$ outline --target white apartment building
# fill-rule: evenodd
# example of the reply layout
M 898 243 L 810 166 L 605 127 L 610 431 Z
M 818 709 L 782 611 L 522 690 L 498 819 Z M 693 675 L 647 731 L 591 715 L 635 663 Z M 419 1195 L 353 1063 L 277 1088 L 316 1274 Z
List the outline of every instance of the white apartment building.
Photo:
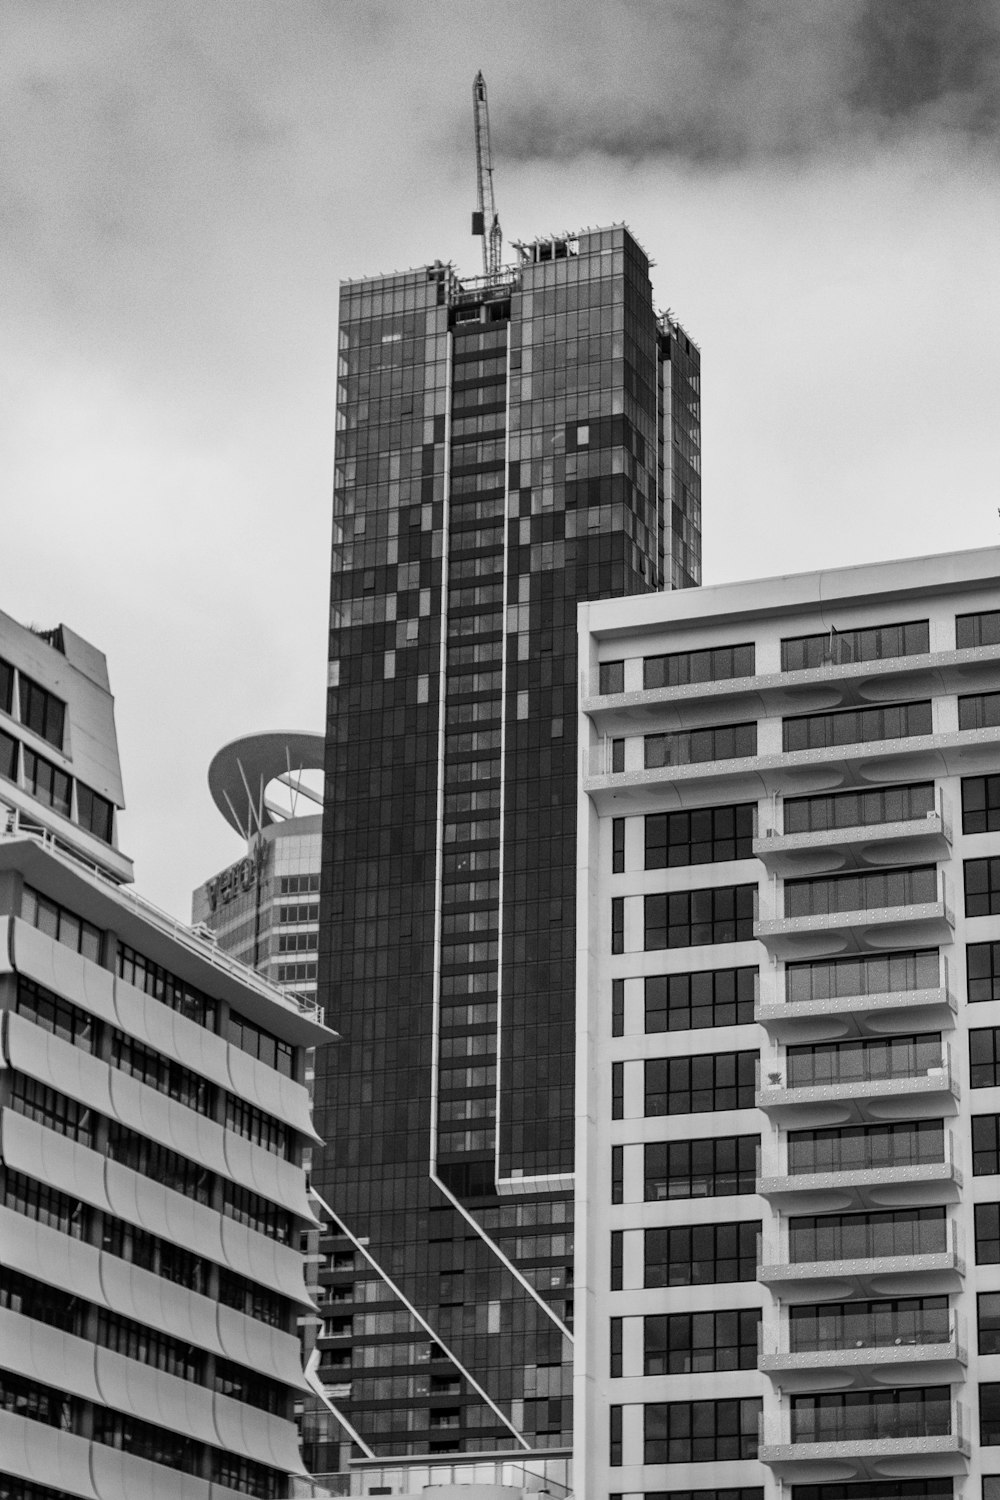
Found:
M 314 1224 L 302 1154 L 314 1138 L 305 1078 L 306 1049 L 334 1038 L 315 1003 L 286 994 L 130 891 L 131 864 L 117 849 L 117 815 L 123 803 L 112 705 L 103 655 L 64 627 L 42 636 L 0 615 L 0 1495 L 6 1500 L 232 1500 L 249 1495 L 279 1500 L 304 1481 L 293 1406 L 305 1390 L 296 1319 L 314 1308 L 304 1281 L 300 1237 Z
M 578 938 L 576 1488 L 594 1500 L 996 1500 L 1000 1493 L 1000 548 L 581 605 Z

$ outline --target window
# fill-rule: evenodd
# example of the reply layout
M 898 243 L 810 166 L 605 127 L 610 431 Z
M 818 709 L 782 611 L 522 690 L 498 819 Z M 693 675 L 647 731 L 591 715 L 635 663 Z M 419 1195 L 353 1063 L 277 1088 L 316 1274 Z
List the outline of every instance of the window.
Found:
M 63 745 L 65 710 L 65 704 L 22 672 L 19 677 L 20 720 L 31 730 L 61 751 Z
M 64 907 L 26 885 L 23 889 L 21 908 L 21 919 L 94 962 L 100 963 L 103 935 L 102 930 L 81 918 Z
M 293 1077 L 293 1060 L 294 1054 L 292 1046 L 244 1017 L 230 1012 L 227 1036 L 229 1042 L 287 1077 Z
M 943 1435 L 951 1432 L 951 1401 L 949 1386 L 836 1392 L 791 1397 L 791 1435 L 793 1443 L 853 1442 Z
M 12 711 L 12 706 L 14 671 L 12 664 L 0 657 L 0 711 L 10 715 Z
M 754 1106 L 758 1054 L 755 1050 L 648 1059 L 644 1063 L 645 1076 L 644 1113 L 645 1117 L 750 1108 Z
M 216 1029 L 217 1006 L 215 1001 L 200 990 L 124 944 L 120 942 L 117 946 L 116 970 L 118 977 L 211 1031 Z
M 98 1027 L 93 1017 L 88 1013 L 35 984 L 32 980 L 18 976 L 14 1010 L 20 1015 L 53 1034 L 88 1052 L 95 1051 L 95 1037 Z
M 687 1030 L 744 1024 L 753 1022 L 758 983 L 758 968 L 748 967 L 648 976 L 645 980 L 645 1032 L 650 1033 Z
M 786 752 L 835 747 L 852 744 L 877 742 L 932 733 L 932 711 L 930 700 L 895 705 L 842 710 L 782 719 L 783 747 Z
M 24 780 L 26 788 L 41 802 L 66 818 L 71 816 L 71 781 L 68 775 L 25 746 L 23 752 Z
M 619 1204 L 623 1203 L 624 1183 L 624 1148 L 620 1144 L 611 1147 L 611 1204 Z
M 644 764 L 647 769 L 702 763 L 735 758 L 748 758 L 756 755 L 757 725 L 756 721 L 738 724 L 644 736 Z
M 940 986 L 939 954 L 936 948 L 885 954 L 810 962 L 787 963 L 785 969 L 786 999 L 793 1003 L 934 989 Z
M 119 1314 L 100 1308 L 97 1315 L 96 1343 L 126 1357 L 191 1382 L 201 1382 L 203 1374 L 203 1355 L 190 1345 Z
M 739 1310 L 645 1316 L 643 1320 L 644 1375 L 690 1374 L 716 1371 L 757 1369 L 758 1337 L 761 1319 L 760 1307 Z
M 28 1218 L 51 1227 L 74 1238 L 86 1238 L 90 1211 L 81 1201 L 9 1168 L 3 1168 L 2 1173 L 2 1202 L 4 1206 Z
M 248 1370 L 230 1361 L 216 1358 L 214 1377 L 214 1389 L 227 1397 L 275 1415 L 285 1415 L 287 1394 L 282 1385 L 261 1372 Z
M 974 1205 L 975 1223 L 975 1254 L 977 1264 L 994 1265 L 1000 1264 L 1000 1203 L 978 1203 Z
M 18 770 L 18 740 L 0 729 L 0 777 L 16 783 Z
M 925 1345 L 947 1343 L 951 1333 L 948 1296 L 935 1296 L 835 1302 L 790 1307 L 788 1311 L 791 1352 Z
M 1000 1292 L 979 1293 L 977 1304 L 978 1350 L 981 1355 L 1000 1354 Z
M 878 909 L 932 903 L 938 899 L 937 869 L 933 864 L 905 869 L 893 869 L 784 881 L 784 908 L 786 918 L 834 914 L 840 912 L 870 912 Z M 998 885 L 1000 887 L 1000 859 L 997 859 Z
M 113 1030 L 111 1060 L 114 1067 L 202 1115 L 212 1115 L 214 1111 L 215 1086 L 191 1070 L 119 1031 Z
M 971 859 L 964 862 L 965 913 L 967 917 L 985 916 L 1000 913 L 1000 857 L 994 858 Z
M 623 1284 L 623 1258 L 624 1252 L 623 1231 L 615 1230 L 611 1232 L 610 1259 L 610 1291 L 622 1290 Z
M 755 803 L 646 815 L 645 820 L 645 869 L 696 865 L 751 857 L 754 833 Z
M 1000 1027 L 971 1029 L 969 1035 L 970 1059 L 970 1084 L 971 1088 L 992 1087 L 1000 1085 Z
M 788 1171 L 790 1175 L 913 1166 L 944 1161 L 944 1139 L 943 1122 L 939 1120 L 920 1120 L 885 1124 L 798 1131 L 789 1131 L 787 1138 Z
M 17 1113 L 87 1147 L 94 1145 L 96 1118 L 90 1109 L 56 1090 L 18 1073 L 12 1073 L 10 1104 Z
M 223 1182 L 222 1212 L 227 1216 L 275 1240 L 278 1244 L 287 1245 L 291 1243 L 291 1217 L 287 1212 L 249 1190 L 228 1182 Z
M 966 649 L 984 645 L 1000 645 L 1000 611 L 993 610 L 956 616 L 956 649 Z
M 929 1032 L 867 1040 L 787 1046 L 785 1053 L 788 1086 L 792 1088 L 823 1086 L 857 1081 L 920 1077 L 942 1066 L 942 1043 L 940 1033 Z
M 623 1319 L 619 1317 L 611 1317 L 610 1322 L 609 1338 L 610 1342 L 610 1365 L 609 1374 L 611 1378 L 620 1378 L 623 1373 Z
M 162 1145 L 146 1138 L 115 1121 L 110 1121 L 106 1155 L 110 1158 L 141 1174 L 152 1178 L 164 1186 L 204 1204 L 210 1202 L 214 1178 L 212 1172 Z
M 644 896 L 644 946 L 647 951 L 751 940 L 756 913 L 757 885 L 725 886 Z
M 614 979 L 612 983 L 612 1005 L 611 1010 L 612 1028 L 611 1026 L 612 1036 L 618 1037 L 624 1035 L 624 1008 L 625 996 L 623 979 Z
M 208 1261 L 186 1249 L 121 1220 L 105 1215 L 103 1220 L 102 1249 L 107 1253 L 197 1293 L 207 1295 L 211 1271 Z
M 75 1336 L 83 1336 L 88 1303 L 64 1290 L 5 1267 L 0 1283 L 0 1307 L 4 1308 Z M 0 1485 L 0 1498 L 4 1491 Z
M 625 769 L 625 738 L 613 738 L 611 742 L 611 773 L 622 773 Z
M 644 1236 L 644 1288 L 706 1285 L 756 1281 L 761 1222 L 754 1220 L 647 1229 Z
M 1000 1174 L 1000 1115 L 976 1115 L 972 1120 L 973 1176 Z
M 614 818 L 612 822 L 612 873 L 623 873 L 625 868 L 625 818 Z
M 0 1409 L 35 1422 L 60 1428 L 65 1431 L 75 1431 L 78 1424 L 79 1403 L 66 1393 L 16 1375 L 6 1370 L 0 1372 Z
M 935 791 L 933 781 L 911 785 L 870 790 L 854 790 L 833 794 L 785 799 L 783 803 L 783 833 L 789 834 L 880 825 L 924 818 L 935 809 Z
M 942 1207 L 814 1216 L 797 1216 L 789 1219 L 789 1259 L 794 1263 L 861 1260 L 945 1253 L 948 1248 L 946 1210 Z
M 958 719 L 959 731 L 1000 727 L 1000 692 L 992 692 L 958 697 Z
M 963 778 L 961 783 L 962 799 L 962 829 L 964 834 L 975 834 L 1000 830 L 1000 774 Z
M 648 657 L 643 661 L 643 685 L 645 689 L 680 686 L 751 676 L 755 673 L 755 648 L 753 643 L 743 643 L 738 645 L 720 647 Z
M 624 1064 L 620 1062 L 612 1062 L 612 1119 L 622 1119 L 624 1115 Z
M 644 1199 L 648 1201 L 753 1193 L 755 1189 L 760 1137 L 752 1135 L 648 1143 L 644 1147 Z
M 292 1135 L 287 1125 L 234 1095 L 226 1093 L 226 1126 L 262 1148 L 283 1159 L 292 1160 Z
M 966 945 L 967 984 L 968 1002 L 975 1003 L 1000 999 L 1000 942 L 987 942 Z
M 1000 1445 L 1000 1383 L 992 1382 L 980 1382 L 979 1388 L 980 1406 L 980 1442 L 982 1446 L 993 1446 Z
M 661 1402 L 644 1405 L 644 1463 L 652 1464 L 708 1462 L 757 1458 L 758 1448 L 758 1426 L 762 1405 L 760 1397 L 714 1401 Z
M 832 628 L 821 633 L 782 639 L 781 645 L 782 671 L 800 671 L 822 666 L 829 663 L 841 664 L 879 660 L 927 653 L 929 649 L 929 621 L 923 620 L 842 631 Z
M 599 664 L 599 691 L 600 695 L 617 694 L 624 692 L 624 660 L 604 662 Z
M 112 802 L 78 781 L 77 786 L 77 815 L 80 826 L 91 832 L 105 843 L 112 844 L 113 837 L 114 806 Z
M 611 954 L 620 954 L 624 952 L 624 897 L 614 897 L 611 902 Z
M 609 1407 L 609 1467 L 621 1466 L 623 1462 L 623 1407 L 618 1404 L 614 1404 Z

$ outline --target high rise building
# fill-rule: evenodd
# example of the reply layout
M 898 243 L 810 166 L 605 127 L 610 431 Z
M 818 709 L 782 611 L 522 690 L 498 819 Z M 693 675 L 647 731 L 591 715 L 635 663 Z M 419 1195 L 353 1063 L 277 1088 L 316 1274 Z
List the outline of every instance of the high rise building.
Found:
M 940 1500 L 1000 1493 L 1000 1331 L 1000 548 L 587 605 L 581 612 L 578 1205 L 577 1488 L 591 1500 L 683 1493 L 751 1500 Z
M 123 804 L 114 718 L 104 656 L 66 628 L 37 634 L 0 615 L 0 1493 L 23 1500 L 120 1500 L 126 1496 L 205 1500 L 288 1496 L 302 1468 L 292 1411 L 305 1390 L 296 1319 L 311 1310 L 298 1237 L 315 1222 L 308 1198 L 302 1153 L 313 1138 L 305 1076 L 306 1049 L 332 1039 L 315 1001 L 287 995 L 125 888 L 132 866 L 117 847 L 117 815 Z
M 343 285 L 341 299 L 326 774 L 337 795 L 325 805 L 320 942 L 320 995 L 345 1044 L 317 1056 L 316 1125 L 335 1144 L 316 1164 L 316 1183 L 338 1218 L 328 1262 L 343 1316 L 328 1323 L 322 1365 L 368 1456 L 551 1450 L 553 1482 L 563 1474 L 571 1435 L 577 606 L 578 600 L 690 586 L 700 581 L 699 353 L 680 325 L 654 310 L 647 257 L 624 226 L 518 245 L 518 264 L 499 275 L 463 280 L 443 264 Z

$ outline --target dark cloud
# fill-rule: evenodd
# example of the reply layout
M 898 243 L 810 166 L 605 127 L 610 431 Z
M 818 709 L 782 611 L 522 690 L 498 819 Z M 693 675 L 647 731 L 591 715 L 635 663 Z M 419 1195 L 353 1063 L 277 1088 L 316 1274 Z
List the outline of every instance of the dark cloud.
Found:
M 1000 9 L 994 0 L 827 0 L 702 0 L 657 6 L 625 1 L 566 35 L 560 75 L 535 76 L 529 54 L 519 78 L 506 80 L 504 108 L 495 112 L 496 143 L 507 159 L 565 161 L 593 153 L 632 165 L 657 156 L 696 166 L 734 166 L 753 161 L 792 161 L 905 132 L 943 130 L 995 149 L 1000 133 Z

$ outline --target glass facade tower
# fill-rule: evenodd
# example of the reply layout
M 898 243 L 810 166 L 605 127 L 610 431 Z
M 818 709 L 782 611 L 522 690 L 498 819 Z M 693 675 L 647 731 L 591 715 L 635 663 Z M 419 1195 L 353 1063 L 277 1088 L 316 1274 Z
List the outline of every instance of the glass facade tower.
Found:
M 343 285 L 341 302 L 326 777 L 321 895 L 320 990 L 343 1044 L 319 1052 L 316 1068 L 316 1128 L 335 1145 L 316 1162 L 315 1184 L 336 1215 L 322 1268 L 325 1319 L 320 1372 L 369 1456 L 569 1448 L 571 1425 L 577 602 L 700 582 L 699 353 L 680 325 L 654 310 L 646 255 L 622 226 L 518 246 L 519 263 L 497 279 L 460 280 L 445 264 Z

